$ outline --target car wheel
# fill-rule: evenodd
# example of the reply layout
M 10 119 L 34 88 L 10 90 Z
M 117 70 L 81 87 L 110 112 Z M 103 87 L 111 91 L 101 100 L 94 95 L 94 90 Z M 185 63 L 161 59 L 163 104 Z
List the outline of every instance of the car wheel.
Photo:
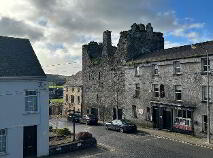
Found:
M 124 133 L 124 129 L 122 128 L 120 128 L 120 132 L 123 133 Z

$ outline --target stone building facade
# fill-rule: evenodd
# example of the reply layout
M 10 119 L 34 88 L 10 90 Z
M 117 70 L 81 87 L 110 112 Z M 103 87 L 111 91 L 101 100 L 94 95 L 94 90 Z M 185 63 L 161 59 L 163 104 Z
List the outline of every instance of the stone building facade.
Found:
M 82 46 L 82 66 L 83 88 L 83 97 L 84 113 L 91 113 L 99 116 L 99 119 L 104 120 L 111 120 L 117 118 L 123 118 L 124 116 L 123 107 L 124 103 L 125 81 L 125 76 L 122 65 L 129 61 L 136 59 L 144 54 L 159 50 L 164 49 L 164 41 L 163 34 L 159 32 L 153 32 L 153 29 L 150 23 L 146 25 L 140 24 L 133 24 L 130 30 L 121 32 L 119 42 L 117 47 L 111 45 L 111 31 L 103 31 L 103 43 L 91 42 L 87 44 Z
M 140 123 L 153 125 L 154 128 L 171 130 L 184 132 L 187 133 L 193 133 L 198 136 L 205 136 L 207 128 L 207 73 L 207 65 L 206 50 L 209 54 L 210 70 L 213 66 L 213 41 L 209 42 L 200 43 L 195 45 L 194 50 L 190 45 L 167 49 L 144 55 L 143 57 L 133 62 L 126 63 L 125 70 L 125 103 L 123 108 L 126 118 L 134 121 Z M 213 76 L 210 74 L 209 92 L 211 117 L 213 115 L 212 98 Z M 211 133 L 213 133 L 213 116 L 211 119 Z
M 81 113 L 82 111 L 83 106 L 82 103 L 83 98 L 82 95 L 82 73 L 81 71 L 70 77 L 70 81 L 69 79 L 64 86 L 64 93 L 63 100 L 64 98 L 63 111 L 63 115 L 67 116 L 68 113 L 71 113 L 76 112 Z

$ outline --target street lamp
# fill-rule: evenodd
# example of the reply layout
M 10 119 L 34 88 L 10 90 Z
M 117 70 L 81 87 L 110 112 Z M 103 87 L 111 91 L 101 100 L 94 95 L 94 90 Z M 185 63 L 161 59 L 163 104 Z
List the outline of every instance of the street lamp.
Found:
M 210 143 L 211 136 L 210 135 L 210 113 L 209 98 L 209 73 L 210 71 L 209 58 L 208 50 L 204 48 L 201 46 L 200 47 L 205 50 L 206 54 L 207 62 L 207 143 Z M 196 46 L 194 45 L 191 46 L 192 49 L 196 49 Z

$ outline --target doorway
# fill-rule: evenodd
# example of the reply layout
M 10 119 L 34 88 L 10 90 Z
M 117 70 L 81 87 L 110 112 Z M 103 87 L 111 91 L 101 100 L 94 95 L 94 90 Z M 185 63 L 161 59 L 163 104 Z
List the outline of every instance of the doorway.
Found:
M 33 157 L 35 156 L 36 158 L 37 154 L 37 126 L 26 126 L 25 128 L 24 126 L 23 140 L 24 138 L 23 143 L 23 156 L 26 157 Z
M 163 129 L 168 129 L 169 131 L 172 127 L 172 117 L 171 119 L 172 115 L 171 117 L 171 111 L 163 110 Z

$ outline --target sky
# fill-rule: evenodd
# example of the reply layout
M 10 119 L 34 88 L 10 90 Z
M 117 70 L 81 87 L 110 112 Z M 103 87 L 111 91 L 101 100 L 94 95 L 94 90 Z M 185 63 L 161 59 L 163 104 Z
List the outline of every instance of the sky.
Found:
M 116 47 L 119 37 L 119 33 L 125 30 L 129 30 L 133 23 L 142 23 L 144 24 L 151 23 L 155 31 L 159 31 L 164 33 L 165 44 L 165 48 L 169 48 L 189 44 L 213 40 L 213 22 L 212 18 L 213 14 L 212 8 L 213 2 L 209 0 L 202 1 L 200 0 L 118 0 L 0 0 L 0 36 L 9 36 L 29 39 L 40 62 L 45 72 L 46 73 L 66 75 L 69 76 L 81 70 L 81 65 L 82 45 L 93 41 L 102 42 L 102 35 L 104 30 L 112 30 L 112 42 Z

